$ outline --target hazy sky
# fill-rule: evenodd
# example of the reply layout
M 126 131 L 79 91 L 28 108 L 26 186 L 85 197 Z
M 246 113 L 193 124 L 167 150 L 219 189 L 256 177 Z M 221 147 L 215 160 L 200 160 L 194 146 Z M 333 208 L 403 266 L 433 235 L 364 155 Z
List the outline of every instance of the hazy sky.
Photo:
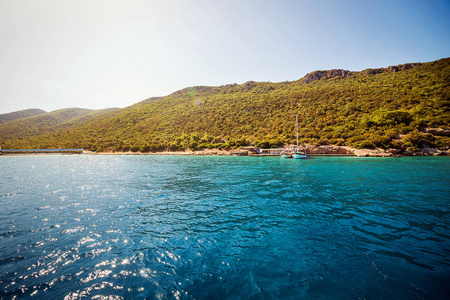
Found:
M 154 96 L 164 96 L 183 88 L 198 85 L 221 85 L 231 83 L 243 83 L 250 80 L 275 82 L 297 80 L 310 71 L 340 68 L 356 71 L 374 67 L 384 67 L 410 62 L 427 62 L 450 56 L 450 1 L 415 0 L 323 0 L 276 0 L 270 1 L 224 0 L 220 1 L 170 0 L 117 1 L 73 0 L 0 0 L 0 114 L 34 107 L 48 111 L 72 107 L 93 108 L 124 107 Z

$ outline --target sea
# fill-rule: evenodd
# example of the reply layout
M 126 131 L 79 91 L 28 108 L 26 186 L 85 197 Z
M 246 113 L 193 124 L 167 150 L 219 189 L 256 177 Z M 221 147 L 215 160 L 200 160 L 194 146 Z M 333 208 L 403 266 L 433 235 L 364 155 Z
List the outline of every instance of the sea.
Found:
M 305 160 L 283 159 L 279 157 L 73 155 L 0 156 L 0 299 L 450 299 L 450 157 L 363 158 L 359 157 L 312 157 Z

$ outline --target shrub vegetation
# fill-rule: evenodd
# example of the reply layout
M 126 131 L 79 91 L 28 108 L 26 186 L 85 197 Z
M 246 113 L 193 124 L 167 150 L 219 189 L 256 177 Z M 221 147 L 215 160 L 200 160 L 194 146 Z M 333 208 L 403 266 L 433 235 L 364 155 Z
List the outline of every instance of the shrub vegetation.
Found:
M 0 124 L 0 146 L 7 148 L 82 148 L 94 151 L 151 151 L 211 148 L 236 148 L 250 144 L 265 148 L 277 147 L 286 144 L 295 143 L 295 120 L 298 113 L 300 142 L 321 145 L 347 145 L 358 148 L 397 147 L 449 146 L 449 137 L 425 134 L 424 128 L 450 128 L 450 58 L 429 63 L 403 65 L 381 69 L 371 69 L 360 72 L 335 72 L 321 78 L 309 76 L 296 81 L 276 83 L 266 82 L 251 82 L 213 87 L 200 86 L 183 89 L 165 97 L 148 99 L 123 109 L 96 111 L 81 110 L 65 116 L 61 111 L 16 119 Z

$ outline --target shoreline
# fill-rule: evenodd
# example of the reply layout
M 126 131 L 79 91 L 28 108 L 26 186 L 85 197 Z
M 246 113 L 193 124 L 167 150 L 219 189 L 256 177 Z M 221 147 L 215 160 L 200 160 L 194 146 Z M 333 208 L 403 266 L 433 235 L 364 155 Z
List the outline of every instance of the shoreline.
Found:
M 421 156 L 450 156 L 450 149 L 423 148 L 415 152 L 407 150 L 395 149 L 394 148 L 388 149 L 375 148 L 373 149 L 358 149 L 345 146 L 315 146 L 309 145 L 301 147 L 307 150 L 306 151 L 308 156 L 316 156 L 353 157 L 398 157 Z M 179 155 L 183 156 L 187 155 L 206 156 L 249 156 L 256 157 L 281 156 L 278 154 L 257 154 L 252 151 L 243 149 L 228 150 L 210 149 L 206 149 L 194 151 L 188 149 L 184 151 L 171 151 L 149 152 L 145 153 L 139 152 L 102 152 L 84 153 L 82 154 L 97 155 Z
M 450 149 L 423 148 L 418 151 L 413 152 L 408 150 L 394 149 L 383 149 L 379 148 L 371 149 L 357 149 L 346 146 L 310 146 L 303 146 L 306 149 L 308 156 L 313 156 L 324 157 L 328 156 L 341 157 L 349 157 L 353 156 L 360 157 L 397 157 L 420 156 L 450 156 Z M 187 156 L 249 156 L 256 157 L 279 156 L 279 154 L 258 154 L 246 149 L 225 150 L 213 149 L 206 149 L 193 151 L 189 149 L 182 151 L 169 151 L 147 152 L 99 152 L 83 151 L 79 153 L 10 153 L 0 152 L 0 157 L 5 156 L 37 156 L 58 155 L 164 155 Z

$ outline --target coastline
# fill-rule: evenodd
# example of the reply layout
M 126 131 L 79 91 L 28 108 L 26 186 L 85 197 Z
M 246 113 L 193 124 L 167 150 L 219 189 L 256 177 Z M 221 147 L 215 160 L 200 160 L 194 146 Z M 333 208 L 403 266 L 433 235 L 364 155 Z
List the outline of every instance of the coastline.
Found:
M 301 148 L 306 149 L 307 155 L 310 156 L 324 156 L 347 157 L 351 156 L 362 157 L 397 157 L 420 156 L 450 156 L 450 149 L 423 148 L 418 151 L 413 151 L 397 149 L 383 149 L 379 148 L 369 149 L 357 149 L 346 146 L 320 146 L 306 145 Z M 169 151 L 147 152 L 101 152 L 83 151 L 79 153 L 9 153 L 1 152 L 0 157 L 5 156 L 30 156 L 73 155 L 164 155 L 187 156 L 249 156 L 256 157 L 279 156 L 279 154 L 258 154 L 246 148 L 244 149 L 227 150 L 213 149 L 205 149 L 193 151 L 189 149 L 182 151 Z
M 383 149 L 379 148 L 369 149 L 358 149 L 345 146 L 323 146 L 305 145 L 300 148 L 306 149 L 307 155 L 310 156 L 324 156 L 347 157 L 351 156 L 362 157 L 397 157 L 420 156 L 450 156 L 450 149 L 422 148 L 417 151 L 413 151 L 397 149 Z M 279 156 L 278 154 L 274 155 L 268 154 L 257 154 L 252 151 L 245 149 L 228 150 L 210 149 L 206 149 L 193 151 L 189 149 L 182 151 L 171 151 L 149 152 L 141 153 L 143 152 L 98 152 L 84 153 L 82 154 L 97 155 L 178 155 L 184 156 L 188 155 L 205 156 L 252 156 L 256 157 Z

